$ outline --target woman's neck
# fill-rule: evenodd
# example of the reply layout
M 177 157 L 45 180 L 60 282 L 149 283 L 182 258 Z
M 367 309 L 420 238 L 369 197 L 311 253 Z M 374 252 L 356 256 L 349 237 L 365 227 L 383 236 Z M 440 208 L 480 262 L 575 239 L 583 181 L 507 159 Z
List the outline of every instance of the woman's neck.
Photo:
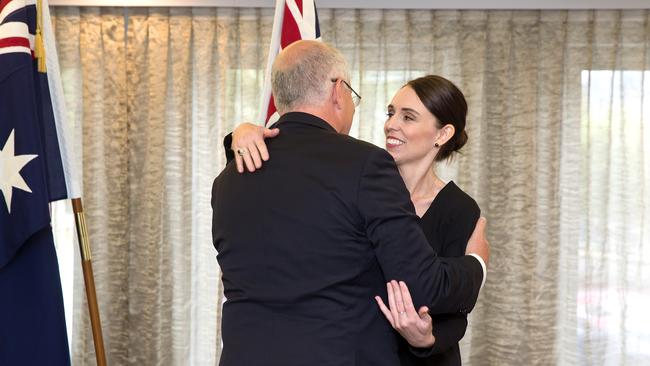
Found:
M 417 201 L 424 200 L 428 200 L 432 201 L 440 190 L 446 185 L 436 174 L 431 163 L 424 161 L 419 161 L 400 165 L 398 168 L 413 201 L 415 205 Z

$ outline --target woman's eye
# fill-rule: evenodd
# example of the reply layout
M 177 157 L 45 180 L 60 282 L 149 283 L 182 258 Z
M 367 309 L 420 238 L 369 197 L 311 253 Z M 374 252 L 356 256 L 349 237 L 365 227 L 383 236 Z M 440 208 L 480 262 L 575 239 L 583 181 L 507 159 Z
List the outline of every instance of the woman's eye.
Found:
M 409 115 L 405 115 L 404 118 L 404 120 L 409 121 L 415 120 Z
M 394 112 L 388 111 L 387 113 L 386 111 L 386 115 L 389 119 L 390 118 L 394 115 Z

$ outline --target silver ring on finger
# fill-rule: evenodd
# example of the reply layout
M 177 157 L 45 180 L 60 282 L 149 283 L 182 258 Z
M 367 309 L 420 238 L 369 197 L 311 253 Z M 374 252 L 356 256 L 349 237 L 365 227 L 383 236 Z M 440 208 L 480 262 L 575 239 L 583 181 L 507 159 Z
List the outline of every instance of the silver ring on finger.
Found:
M 401 316 L 406 316 L 407 315 L 405 311 L 400 311 L 399 314 Z
M 239 156 L 243 157 L 247 152 L 247 150 L 243 148 L 238 148 L 237 150 L 236 148 L 236 152 Z

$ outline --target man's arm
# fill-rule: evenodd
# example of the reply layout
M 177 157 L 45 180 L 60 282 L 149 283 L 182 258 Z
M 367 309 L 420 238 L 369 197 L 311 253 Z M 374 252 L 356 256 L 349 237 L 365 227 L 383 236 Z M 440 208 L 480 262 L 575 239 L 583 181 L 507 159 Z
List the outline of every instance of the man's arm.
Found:
M 377 149 L 372 152 L 368 158 L 360 178 L 357 198 L 359 210 L 365 221 L 367 235 L 373 243 L 376 255 L 387 280 L 400 280 L 408 283 L 416 309 L 427 304 L 431 313 L 468 313 L 474 307 L 484 275 L 482 267 L 478 260 L 470 255 L 457 258 L 439 258 L 428 243 L 421 229 L 407 190 L 392 158 L 387 152 Z
M 435 342 L 429 354 L 437 354 L 442 353 L 458 343 L 462 339 L 465 334 L 468 323 L 466 314 L 445 314 L 443 315 L 436 315 L 432 316 L 433 326 L 433 334 L 435 338 Z
M 433 321 L 432 332 L 435 341 L 432 347 L 426 348 L 413 347 L 410 343 L 409 346 L 409 350 L 418 357 L 423 358 L 429 357 L 435 354 L 440 354 L 445 352 L 460 341 L 464 335 L 467 327 L 467 315 L 463 314 L 447 314 L 443 316 L 432 316 L 432 323 Z

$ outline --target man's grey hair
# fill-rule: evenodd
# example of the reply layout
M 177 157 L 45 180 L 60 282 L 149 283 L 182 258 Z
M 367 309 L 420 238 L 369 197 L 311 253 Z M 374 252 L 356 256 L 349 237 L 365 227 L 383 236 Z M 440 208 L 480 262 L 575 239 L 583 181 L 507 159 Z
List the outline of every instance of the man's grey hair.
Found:
M 331 79 L 336 78 L 344 78 L 349 80 L 349 73 L 346 61 L 340 51 L 325 43 L 321 43 L 316 46 L 306 48 L 298 58 L 289 61 L 283 60 L 282 64 L 274 63 L 272 70 L 272 91 L 276 108 L 282 114 L 296 109 L 302 106 L 320 106 L 326 101 L 333 85 Z

